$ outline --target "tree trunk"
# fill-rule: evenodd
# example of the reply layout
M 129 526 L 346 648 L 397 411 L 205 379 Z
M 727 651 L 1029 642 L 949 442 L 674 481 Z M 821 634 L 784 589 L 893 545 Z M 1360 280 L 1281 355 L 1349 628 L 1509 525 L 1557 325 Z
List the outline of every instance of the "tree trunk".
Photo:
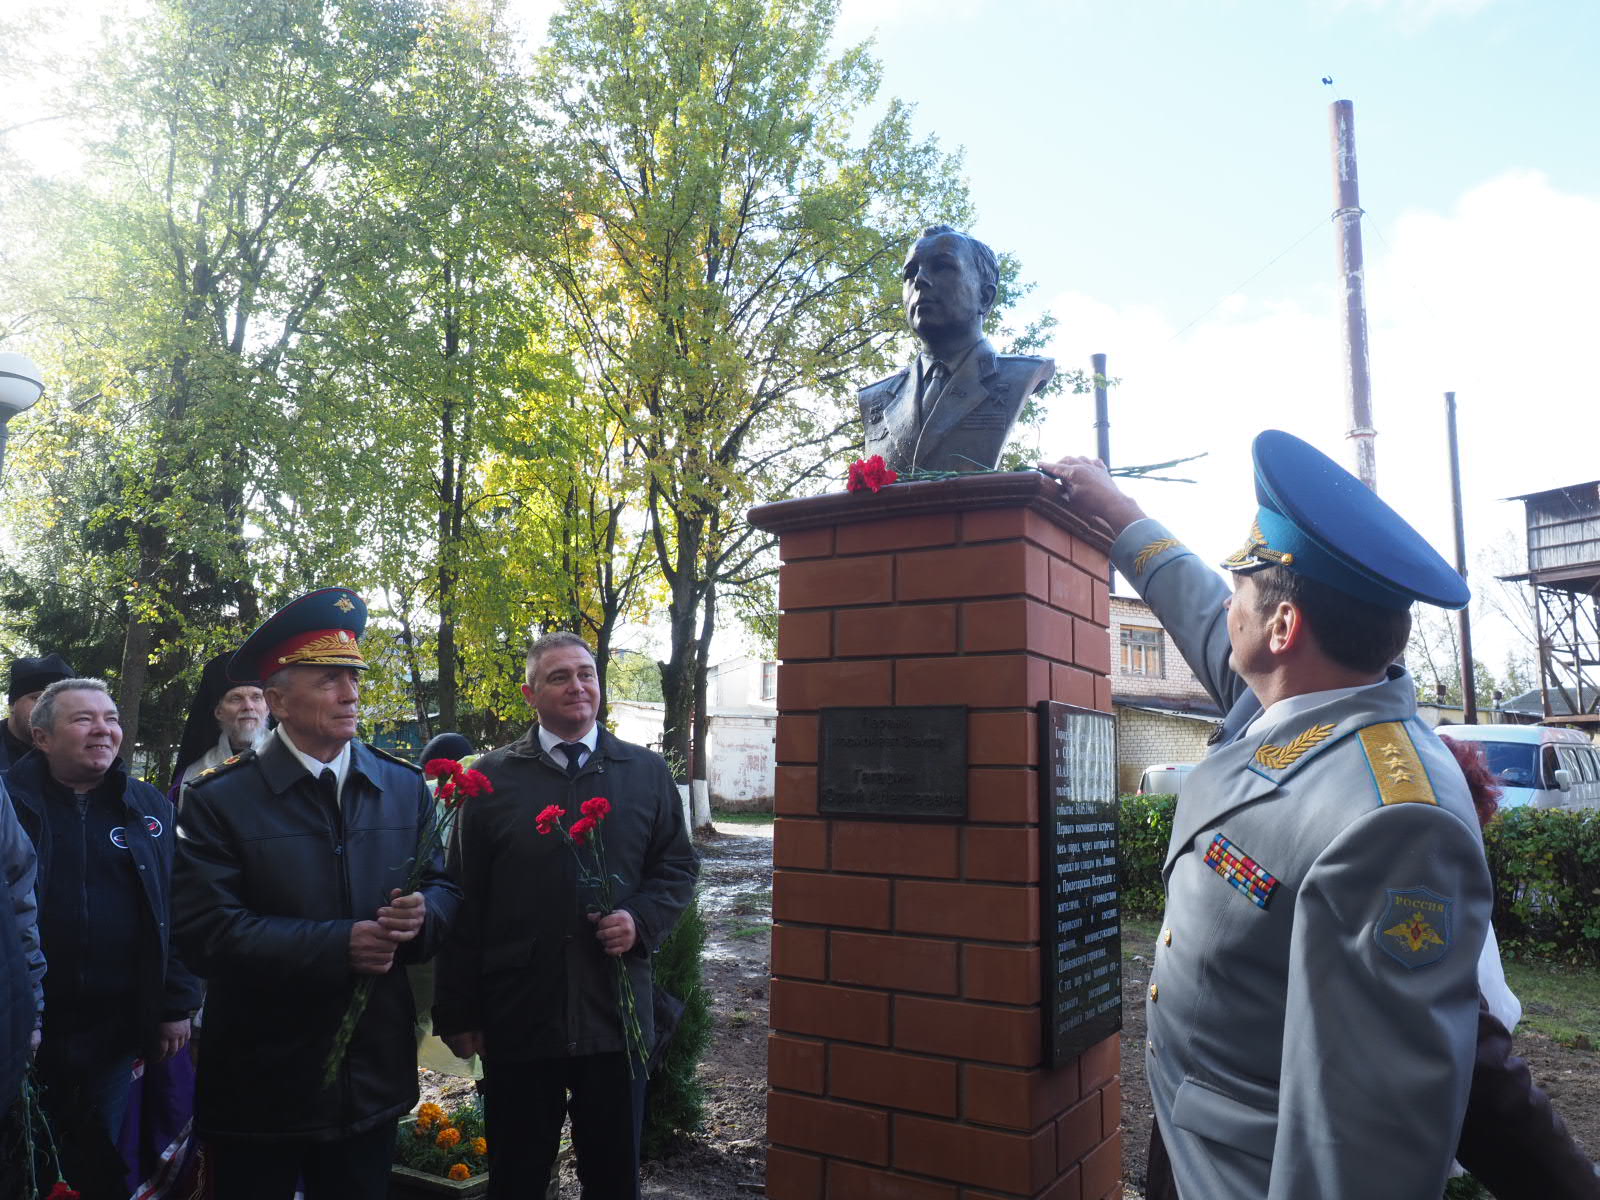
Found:
M 715 625 L 715 584 L 707 586 L 703 604 L 701 630 L 697 643 L 694 673 L 693 745 L 692 764 L 690 775 L 692 824 L 695 830 L 711 827 L 712 822 L 708 790 L 710 753 L 709 734 L 710 717 L 707 697 L 710 647 Z
M 669 660 L 660 664 L 665 708 L 663 728 L 663 752 L 677 780 L 686 784 L 690 777 L 696 665 L 698 641 L 696 626 L 698 596 L 688 572 L 683 572 L 672 586 L 672 597 L 669 606 Z
M 125 639 L 119 677 L 117 705 L 123 736 L 122 753 L 125 759 L 130 759 L 138 737 L 142 697 L 146 687 L 150 668 L 149 657 L 152 640 L 151 624 L 139 616 L 130 613 Z

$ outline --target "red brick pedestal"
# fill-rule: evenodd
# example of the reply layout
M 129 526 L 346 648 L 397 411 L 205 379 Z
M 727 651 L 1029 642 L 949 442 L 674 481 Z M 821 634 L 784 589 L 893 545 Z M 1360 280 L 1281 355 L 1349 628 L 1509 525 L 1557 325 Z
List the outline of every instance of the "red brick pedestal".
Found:
M 1037 702 L 1049 699 L 1110 711 L 1106 539 L 1065 509 L 1055 484 L 1032 472 L 968 477 L 784 502 L 752 510 L 754 524 L 781 534 L 777 806 L 770 1012 L 767 1196 L 773 1200 L 1095 1200 L 1120 1196 L 1120 1037 L 1110 1036 L 1064 1067 L 1046 1070 L 1041 1006 L 1040 823 Z M 968 705 L 968 818 L 916 822 L 818 815 L 819 708 L 890 705 Z

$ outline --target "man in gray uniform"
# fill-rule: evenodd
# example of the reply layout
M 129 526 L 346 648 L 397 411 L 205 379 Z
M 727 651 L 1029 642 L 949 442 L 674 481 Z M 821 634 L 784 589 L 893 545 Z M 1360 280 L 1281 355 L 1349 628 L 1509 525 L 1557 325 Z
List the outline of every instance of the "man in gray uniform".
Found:
M 1253 690 L 1262 711 L 1188 776 L 1163 871 L 1168 900 L 1147 1002 L 1147 1070 L 1159 1128 L 1183 1199 L 1352 1197 L 1403 1200 L 1440 1195 L 1466 1104 L 1477 1025 L 1476 963 L 1491 909 L 1490 886 L 1470 796 L 1450 754 L 1415 717 L 1415 681 L 1391 662 L 1405 645 L 1413 599 L 1459 608 L 1469 598 L 1464 583 L 1404 522 L 1346 472 L 1298 439 L 1270 430 L 1255 441 L 1259 513 L 1246 547 L 1229 559 L 1235 593 L 1085 459 L 1066 459 L 1045 469 L 1073 489 L 1079 512 L 1103 518 L 1117 535 L 1112 560 L 1152 603 L 1207 689 L 1229 704 Z

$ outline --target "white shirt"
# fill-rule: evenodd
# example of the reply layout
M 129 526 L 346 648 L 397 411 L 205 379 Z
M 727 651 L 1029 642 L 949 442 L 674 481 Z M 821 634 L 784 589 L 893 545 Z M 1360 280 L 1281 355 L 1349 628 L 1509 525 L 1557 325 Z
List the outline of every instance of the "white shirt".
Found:
M 1381 679 L 1370 684 L 1306 693 L 1284 698 L 1265 709 L 1253 719 L 1240 736 L 1247 736 L 1265 723 L 1283 721 L 1313 708 L 1340 700 L 1384 683 L 1387 679 Z
M 557 753 L 558 748 L 567 741 L 559 737 L 541 725 L 537 730 L 540 743 L 545 752 L 560 765 L 565 766 L 568 760 L 565 752 Z M 580 769 L 587 761 L 597 746 L 598 724 L 593 724 L 583 736 L 575 740 L 585 748 L 578 755 Z
M 323 771 L 330 769 L 334 772 L 336 783 L 336 798 L 341 797 L 351 758 L 350 743 L 346 742 L 332 761 L 324 763 L 306 754 L 295 745 L 285 727 L 280 724 L 275 731 L 283 743 L 302 764 L 314 780 L 319 779 Z

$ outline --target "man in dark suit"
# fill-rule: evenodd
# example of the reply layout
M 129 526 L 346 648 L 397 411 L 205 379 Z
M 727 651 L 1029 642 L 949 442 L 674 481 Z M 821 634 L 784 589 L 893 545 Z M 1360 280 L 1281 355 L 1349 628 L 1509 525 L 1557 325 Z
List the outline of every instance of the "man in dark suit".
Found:
M 653 1039 L 652 958 L 692 898 L 698 867 L 670 770 L 658 754 L 621 740 L 596 723 L 602 699 L 592 651 L 572 633 L 549 633 L 529 650 L 523 693 L 537 721 L 519 741 L 487 753 L 474 764 L 494 786 L 464 808 L 451 843 L 450 862 L 464 892 L 460 921 L 439 959 L 434 1026 L 458 1057 L 484 1056 L 491 1200 L 542 1195 L 557 1153 L 563 1120 L 570 1114 L 579 1176 L 585 1200 L 636 1200 L 646 1062 Z M 569 848 L 553 827 L 551 809 L 563 810 L 566 827 L 587 819 L 598 797 L 605 817 L 591 835 L 602 845 L 614 892 L 610 906 L 593 876 L 591 850 Z M 638 1041 L 629 1035 L 619 1004 L 619 962 L 636 1003 Z
M 987 245 L 945 224 L 927 227 L 908 253 L 903 272 L 902 295 L 908 322 L 921 343 L 921 353 L 904 369 L 859 391 L 867 455 L 880 455 L 892 470 L 968 471 L 994 469 L 1014 422 L 1027 398 L 1044 388 L 1054 375 L 1054 361 L 1044 357 L 997 354 L 982 332 L 983 320 L 995 301 L 999 278 L 997 258 Z

